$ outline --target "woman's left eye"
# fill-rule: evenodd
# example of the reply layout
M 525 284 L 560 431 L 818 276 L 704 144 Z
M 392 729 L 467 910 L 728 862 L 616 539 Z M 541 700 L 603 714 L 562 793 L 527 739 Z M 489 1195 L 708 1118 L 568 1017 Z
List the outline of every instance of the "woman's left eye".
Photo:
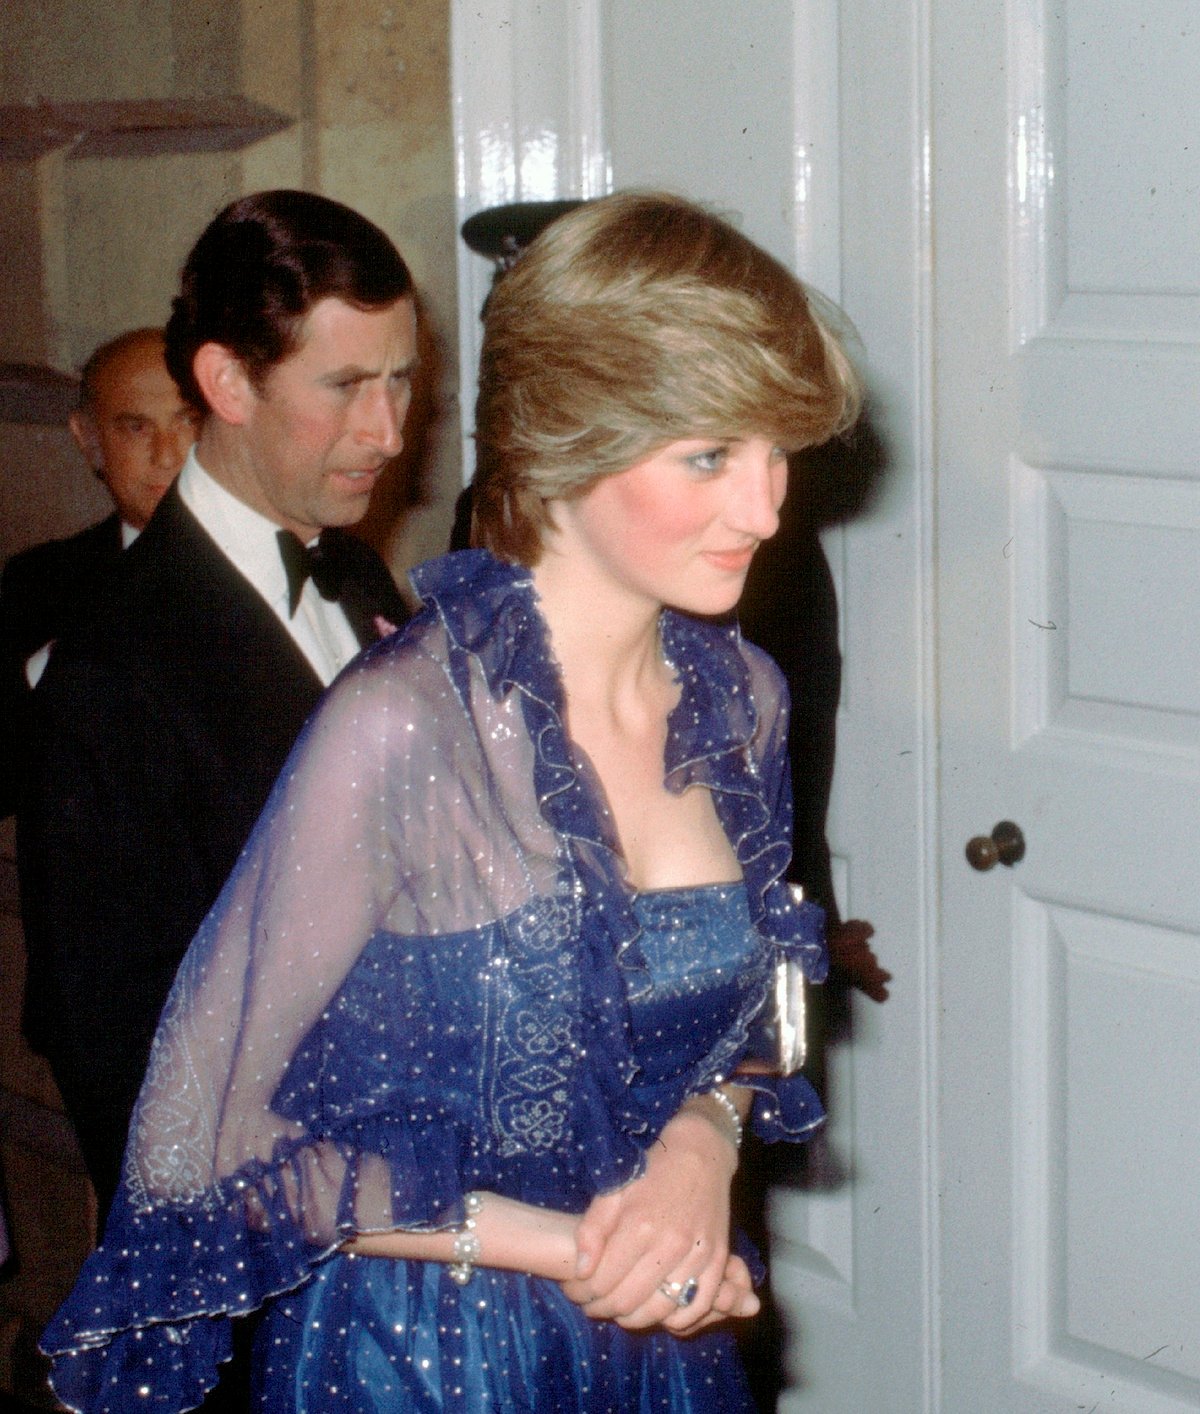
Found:
M 724 447 L 714 447 L 688 456 L 686 460 L 689 466 L 704 475 L 712 475 L 721 471 L 728 455 L 728 449 Z

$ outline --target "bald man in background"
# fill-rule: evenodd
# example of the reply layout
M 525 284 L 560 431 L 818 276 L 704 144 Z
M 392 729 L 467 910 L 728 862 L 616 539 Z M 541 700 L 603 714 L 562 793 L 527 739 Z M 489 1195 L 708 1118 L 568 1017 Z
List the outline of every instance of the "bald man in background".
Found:
M 197 416 L 184 401 L 164 362 L 163 330 L 139 327 L 98 346 L 82 369 L 79 407 L 69 416 L 70 433 L 84 457 L 115 503 L 111 515 L 69 538 L 46 542 L 11 556 L 0 576 L 0 668 L 3 678 L 0 712 L 0 817 L 13 813 L 18 798 L 28 694 L 44 669 L 53 643 L 96 583 L 143 528 L 180 469 L 196 434 Z
M 80 407 L 68 419 L 72 436 L 94 473 L 109 491 L 128 539 L 145 525 L 178 472 L 197 432 L 198 416 L 184 401 L 165 364 L 163 330 L 142 327 L 123 334 L 97 349 L 82 370 Z

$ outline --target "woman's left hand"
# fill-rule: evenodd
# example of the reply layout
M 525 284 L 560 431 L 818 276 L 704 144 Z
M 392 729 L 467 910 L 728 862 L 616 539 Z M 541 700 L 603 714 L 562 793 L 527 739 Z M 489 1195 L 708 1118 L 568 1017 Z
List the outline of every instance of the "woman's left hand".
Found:
M 673 1117 L 649 1152 L 644 1173 L 621 1189 L 594 1199 L 582 1218 L 576 1234 L 578 1257 L 576 1278 L 563 1283 L 564 1292 L 592 1318 L 613 1320 L 629 1330 L 661 1325 L 677 1334 L 686 1334 L 713 1319 L 742 1314 L 747 1298 L 757 1304 L 736 1266 L 729 1262 L 729 1192 L 738 1152 L 716 1125 L 691 1108 Z M 693 1287 L 695 1295 L 682 1307 L 676 1297 Z

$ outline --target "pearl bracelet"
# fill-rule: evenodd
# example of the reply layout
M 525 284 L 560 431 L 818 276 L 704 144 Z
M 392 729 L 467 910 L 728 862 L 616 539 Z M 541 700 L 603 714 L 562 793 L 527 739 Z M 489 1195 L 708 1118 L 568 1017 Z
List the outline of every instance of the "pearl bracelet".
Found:
M 707 1093 L 715 1100 L 731 1122 L 732 1126 L 732 1139 L 735 1149 L 740 1149 L 743 1136 L 743 1122 L 735 1104 L 729 1096 L 721 1088 L 714 1088 Z
M 455 1236 L 452 1249 L 454 1260 L 447 1266 L 447 1275 L 458 1285 L 465 1286 L 470 1280 L 482 1252 L 481 1242 L 476 1232 L 476 1219 L 483 1206 L 482 1194 L 472 1191 L 464 1196 L 465 1221 Z

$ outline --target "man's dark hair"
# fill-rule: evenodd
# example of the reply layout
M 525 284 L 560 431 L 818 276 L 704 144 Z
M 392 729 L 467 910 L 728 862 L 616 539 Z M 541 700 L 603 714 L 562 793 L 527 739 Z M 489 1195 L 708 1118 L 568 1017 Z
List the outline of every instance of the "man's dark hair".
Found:
M 386 307 L 412 291 L 411 274 L 393 243 L 379 227 L 347 206 L 316 194 L 293 190 L 274 190 L 243 197 L 224 208 L 201 234 L 182 269 L 180 294 L 174 299 L 166 331 L 166 364 L 186 400 L 203 413 L 209 411 L 192 371 L 195 354 L 204 343 L 215 342 L 234 352 L 258 387 L 271 368 L 296 351 L 301 323 L 316 302 L 332 296 L 364 311 Z

